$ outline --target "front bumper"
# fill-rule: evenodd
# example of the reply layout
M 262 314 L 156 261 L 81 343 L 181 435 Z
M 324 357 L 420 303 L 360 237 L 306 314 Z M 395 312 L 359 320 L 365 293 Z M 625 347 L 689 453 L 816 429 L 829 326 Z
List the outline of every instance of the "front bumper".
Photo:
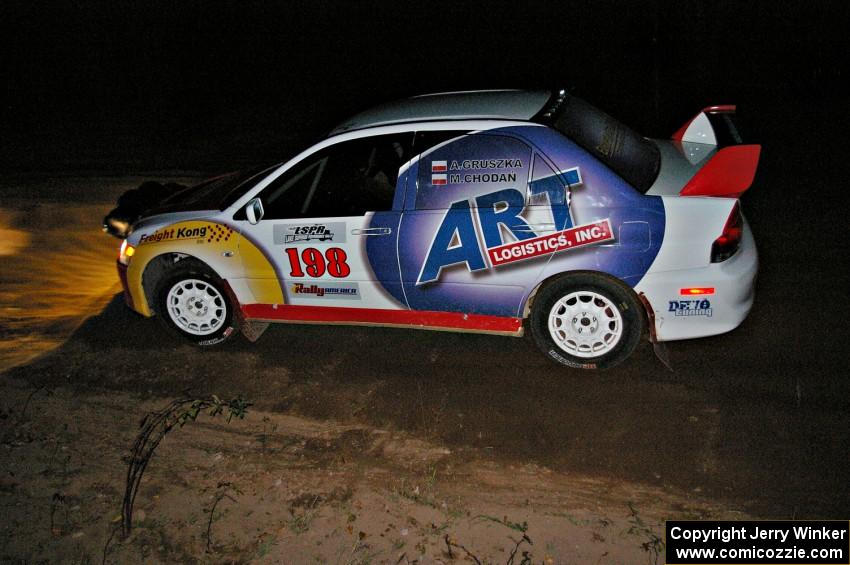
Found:
M 712 336 L 730 331 L 741 324 L 752 308 L 758 267 L 758 255 L 754 239 L 749 226 L 745 224 L 741 244 L 737 253 L 728 260 L 702 268 L 646 274 L 635 288 L 636 292 L 644 294 L 650 304 L 655 316 L 656 335 L 658 342 Z M 714 294 L 703 296 L 683 296 L 679 290 L 689 287 L 714 287 Z M 696 303 L 682 305 L 680 302 L 700 301 Z M 708 307 L 702 302 L 708 300 Z
M 129 288 L 127 274 L 128 266 L 123 264 L 119 261 L 116 261 L 117 269 L 123 292 L 125 302 L 130 309 L 135 310 L 134 301 Z

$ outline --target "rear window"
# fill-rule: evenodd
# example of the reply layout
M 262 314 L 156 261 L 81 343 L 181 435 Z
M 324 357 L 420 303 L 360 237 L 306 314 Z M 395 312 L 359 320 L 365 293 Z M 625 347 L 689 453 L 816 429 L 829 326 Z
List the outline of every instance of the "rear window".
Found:
M 659 173 L 661 159 L 659 150 L 655 144 L 600 110 L 580 99 L 563 93 L 553 101 L 553 105 L 540 119 L 550 125 L 597 158 L 639 191 L 644 194 L 652 185 Z

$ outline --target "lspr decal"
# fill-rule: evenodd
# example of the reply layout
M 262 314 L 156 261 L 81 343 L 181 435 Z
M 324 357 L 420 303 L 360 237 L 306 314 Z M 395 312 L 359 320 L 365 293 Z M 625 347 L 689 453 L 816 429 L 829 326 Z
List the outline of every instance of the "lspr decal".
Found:
M 298 224 L 278 224 L 274 225 L 274 240 L 275 244 L 289 244 L 305 242 L 310 242 L 311 244 L 334 243 L 345 243 L 346 239 L 345 222 L 330 222 L 328 223 Z

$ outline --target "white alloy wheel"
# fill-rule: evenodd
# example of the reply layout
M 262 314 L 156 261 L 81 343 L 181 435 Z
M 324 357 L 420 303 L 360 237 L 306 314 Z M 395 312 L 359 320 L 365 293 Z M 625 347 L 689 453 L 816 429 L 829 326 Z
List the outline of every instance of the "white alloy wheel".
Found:
M 206 281 L 195 279 L 184 279 L 174 284 L 168 292 L 166 300 L 168 315 L 177 327 L 190 334 L 200 336 L 210 335 L 220 329 L 225 322 L 227 315 L 227 309 L 226 302 L 220 292 L 212 285 Z
M 550 335 L 555 344 L 570 355 L 586 359 L 602 356 L 615 348 L 623 335 L 623 321 L 620 311 L 612 301 L 605 296 L 593 291 L 574 291 L 557 300 L 550 310 L 548 318 L 548 327 Z

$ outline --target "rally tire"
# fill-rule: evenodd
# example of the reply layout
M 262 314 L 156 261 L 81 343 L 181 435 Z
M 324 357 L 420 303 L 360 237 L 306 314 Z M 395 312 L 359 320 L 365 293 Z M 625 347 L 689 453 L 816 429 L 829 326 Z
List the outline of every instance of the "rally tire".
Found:
M 193 259 L 185 259 L 179 262 L 164 275 L 156 285 L 154 309 L 158 320 L 172 333 L 200 347 L 207 347 L 219 345 L 230 339 L 238 333 L 238 327 L 234 312 L 234 306 L 221 279 L 201 262 Z
M 581 369 L 607 369 L 615 366 L 630 356 L 639 343 L 644 330 L 645 318 L 639 301 L 629 288 L 607 276 L 595 273 L 577 273 L 559 278 L 545 285 L 539 292 L 534 301 L 529 321 L 532 338 L 546 357 L 558 364 Z

